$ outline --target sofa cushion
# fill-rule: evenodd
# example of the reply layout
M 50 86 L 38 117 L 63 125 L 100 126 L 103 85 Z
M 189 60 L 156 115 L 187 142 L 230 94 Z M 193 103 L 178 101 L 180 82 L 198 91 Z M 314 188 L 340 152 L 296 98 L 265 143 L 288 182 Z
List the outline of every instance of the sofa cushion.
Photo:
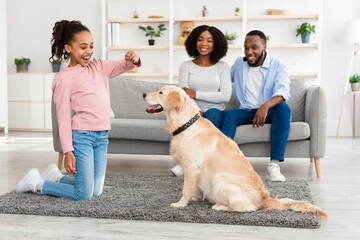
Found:
M 166 120 L 156 119 L 120 119 L 116 118 L 111 120 L 111 129 L 109 133 L 109 139 L 131 139 L 142 140 L 161 141 L 165 141 L 169 142 L 171 138 L 170 134 L 165 131 L 166 127 Z
M 303 122 L 305 119 L 305 100 L 307 88 L 305 84 L 305 83 L 304 79 L 292 79 L 291 82 L 290 88 L 290 92 L 291 96 L 287 103 L 289 106 L 291 110 L 292 118 L 292 122 Z
M 109 80 L 109 88 L 110 92 L 111 108 L 114 110 L 115 118 L 138 119 L 165 119 L 165 116 L 162 114 L 149 114 L 144 111 L 148 105 L 143 99 L 143 93 L 150 92 L 158 91 L 161 87 L 171 84 L 164 83 L 147 82 L 116 77 Z
M 262 127 L 257 127 L 253 128 L 251 124 L 246 125 L 238 126 L 235 134 L 234 139 L 237 144 L 241 144 L 259 142 L 270 142 L 270 134 L 271 124 L 266 124 Z M 303 122 L 292 122 L 290 125 L 290 130 L 288 138 L 288 141 L 302 140 L 310 138 L 310 127 L 307 123 Z

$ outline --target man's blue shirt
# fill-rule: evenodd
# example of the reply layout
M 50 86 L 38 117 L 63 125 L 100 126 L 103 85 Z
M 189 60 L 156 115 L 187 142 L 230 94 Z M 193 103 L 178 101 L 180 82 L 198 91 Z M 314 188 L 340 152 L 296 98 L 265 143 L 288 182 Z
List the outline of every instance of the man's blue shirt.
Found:
M 261 106 L 268 101 L 275 96 L 281 96 L 287 101 L 290 97 L 290 79 L 289 79 L 287 67 L 277 59 L 268 56 L 267 55 L 260 69 L 263 76 L 259 101 Z M 245 98 L 245 92 L 248 74 L 250 66 L 244 57 L 238 57 L 234 64 L 231 68 L 231 79 L 234 84 L 236 92 L 237 97 L 240 103 L 240 108 L 245 109 L 249 109 L 249 104 Z

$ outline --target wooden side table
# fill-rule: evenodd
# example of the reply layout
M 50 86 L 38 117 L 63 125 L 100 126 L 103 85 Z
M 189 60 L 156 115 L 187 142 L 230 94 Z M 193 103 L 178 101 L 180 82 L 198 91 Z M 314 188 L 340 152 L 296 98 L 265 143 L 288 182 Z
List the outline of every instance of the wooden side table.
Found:
M 355 91 L 357 92 L 351 91 L 347 92 L 343 96 L 341 109 L 340 116 L 337 131 L 336 138 L 338 138 L 339 131 L 342 117 L 343 109 L 346 97 L 349 94 L 353 94 L 353 137 L 355 137 L 355 116 L 356 100 L 356 94 L 360 93 L 360 91 Z

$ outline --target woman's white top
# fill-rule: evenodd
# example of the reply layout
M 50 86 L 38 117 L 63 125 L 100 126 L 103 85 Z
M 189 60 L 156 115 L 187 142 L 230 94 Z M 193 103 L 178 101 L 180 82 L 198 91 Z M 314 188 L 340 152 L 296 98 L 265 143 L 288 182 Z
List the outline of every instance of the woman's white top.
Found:
M 222 61 L 217 62 L 215 65 L 208 67 L 202 67 L 197 65 L 191 60 L 183 62 L 180 66 L 179 75 L 179 87 L 186 87 L 196 92 L 196 97 L 195 101 L 197 105 L 202 112 L 206 112 L 207 110 L 212 108 L 216 108 L 220 110 L 225 110 L 225 103 L 229 101 L 231 97 L 232 91 L 232 85 L 230 75 L 230 67 L 226 62 Z

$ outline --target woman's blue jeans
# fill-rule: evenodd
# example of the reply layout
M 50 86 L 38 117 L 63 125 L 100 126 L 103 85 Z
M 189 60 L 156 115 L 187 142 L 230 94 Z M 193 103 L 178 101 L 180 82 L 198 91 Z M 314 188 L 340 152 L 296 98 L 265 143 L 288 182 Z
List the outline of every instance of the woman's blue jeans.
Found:
M 77 174 L 74 174 L 75 177 L 65 176 L 58 182 L 45 181 L 41 192 L 44 194 L 54 195 L 59 197 L 72 199 L 78 201 L 90 199 L 92 197 L 101 195 L 103 188 L 106 170 L 107 158 L 108 135 L 108 131 L 95 131 L 73 130 L 72 134 L 74 151 L 74 155 L 76 160 L 76 168 Z
M 215 108 L 212 108 L 208 110 L 203 114 L 203 117 L 207 119 L 212 122 L 215 126 L 215 127 L 220 128 L 220 126 L 223 120 L 224 113 L 225 112 Z
M 271 159 L 276 159 L 284 162 L 284 157 L 285 149 L 290 129 L 291 112 L 289 106 L 283 102 L 274 107 L 269 110 L 266 118 L 265 123 L 272 123 L 271 128 L 271 151 L 270 155 Z M 258 109 L 232 109 L 224 112 L 224 117 L 220 129 L 224 134 L 232 139 L 234 139 L 236 128 L 238 125 L 252 124 L 252 121 Z

